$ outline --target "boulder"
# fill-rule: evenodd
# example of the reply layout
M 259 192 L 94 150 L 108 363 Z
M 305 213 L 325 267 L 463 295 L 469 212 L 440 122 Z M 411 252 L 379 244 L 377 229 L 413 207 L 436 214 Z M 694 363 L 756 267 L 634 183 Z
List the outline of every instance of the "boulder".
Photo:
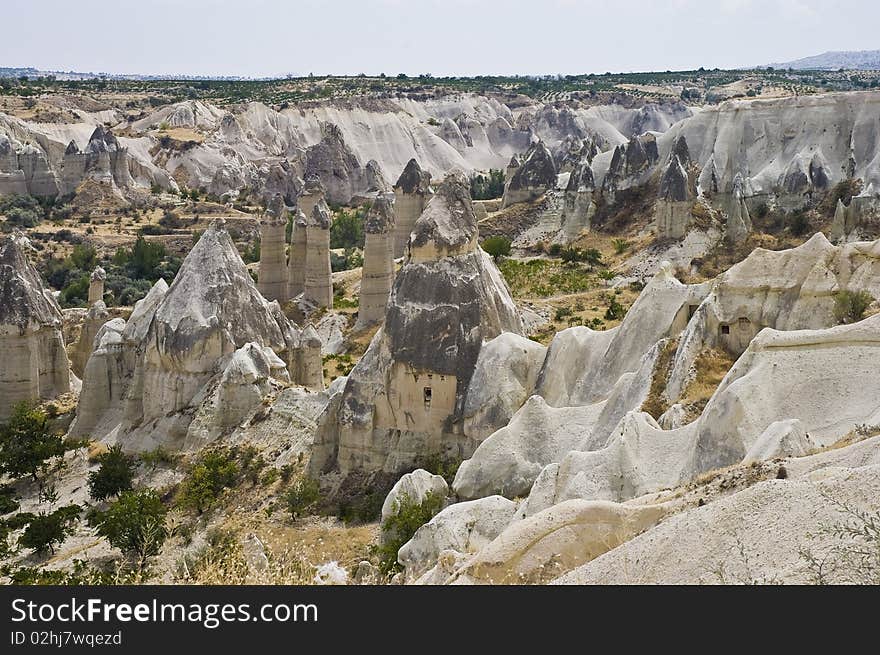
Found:
M 411 540 L 402 546 L 398 553 L 398 560 L 405 568 L 407 577 L 411 579 L 417 578 L 436 565 L 442 554 L 449 551 L 462 555 L 472 555 L 490 543 L 514 520 L 517 506 L 515 502 L 499 496 L 490 496 L 479 500 L 456 503 L 445 508 L 415 532 Z

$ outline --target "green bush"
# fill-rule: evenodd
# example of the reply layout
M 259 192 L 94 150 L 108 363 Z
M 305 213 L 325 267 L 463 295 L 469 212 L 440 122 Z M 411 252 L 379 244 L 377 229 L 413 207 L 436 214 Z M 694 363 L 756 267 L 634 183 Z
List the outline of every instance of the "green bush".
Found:
M 139 570 L 143 570 L 149 558 L 159 552 L 168 534 L 165 522 L 167 510 L 156 491 L 151 489 L 135 491 L 126 491 L 105 511 L 92 511 L 89 516 L 89 523 L 95 527 L 99 535 L 105 537 L 112 546 L 120 550 L 137 563 Z
M 398 511 L 382 524 L 383 542 L 375 549 L 379 559 L 379 567 L 382 572 L 387 574 L 399 568 L 397 560 L 397 554 L 400 548 L 411 539 L 418 529 L 433 518 L 442 508 L 445 500 L 442 496 L 429 492 L 421 503 L 416 503 L 410 500 L 408 496 L 404 495 L 400 498 Z
M 65 444 L 61 435 L 53 432 L 48 428 L 48 415 L 39 408 L 34 408 L 24 401 L 14 407 L 12 414 L 6 423 L 0 426 L 0 470 L 14 478 L 29 474 L 35 482 L 39 473 L 43 471 L 51 458 L 62 455 L 65 451 Z
M 502 257 L 509 256 L 511 251 L 511 240 L 502 236 L 493 236 L 484 240 L 481 246 L 485 252 L 492 256 L 495 261 L 497 261 Z
M 365 242 L 364 224 L 363 223 L 367 208 L 362 207 L 352 211 L 340 210 L 334 218 L 330 228 L 330 247 L 334 249 L 339 248 L 364 248 Z
M 61 544 L 71 532 L 74 524 L 78 519 L 81 509 L 78 505 L 68 505 L 48 514 L 28 515 L 29 520 L 24 532 L 19 539 L 19 545 L 37 552 L 43 552 L 47 550 L 54 553 L 55 544 Z
M 834 310 L 834 315 L 839 324 L 848 324 L 857 322 L 861 320 L 869 306 L 875 301 L 872 295 L 865 291 L 857 291 L 843 290 L 834 294 L 835 305 Z
M 114 445 L 107 452 L 103 453 L 96 458 L 100 466 L 99 470 L 88 473 L 88 485 L 91 497 L 99 501 L 114 496 L 118 496 L 121 492 L 131 490 L 136 464 L 134 458 L 123 453 L 120 445 Z
M 232 452 L 228 449 L 220 449 L 206 453 L 202 457 L 191 469 L 181 487 L 177 502 L 182 507 L 195 510 L 200 514 L 214 505 L 223 491 L 236 485 L 240 474 L 240 470 Z
M 626 313 L 626 308 L 620 303 L 618 301 L 616 297 L 612 295 L 609 299 L 609 303 L 605 315 L 606 320 L 613 320 L 622 319 Z
M 285 502 L 289 513 L 294 520 L 305 514 L 309 510 L 314 507 L 320 498 L 320 488 L 318 483 L 314 480 L 308 477 L 303 477 L 294 483 L 284 497 Z
M 572 312 L 571 308 L 561 307 L 556 309 L 554 316 L 554 320 L 560 321 L 568 317 L 572 316 Z
M 475 200 L 484 200 L 502 198 L 505 184 L 504 174 L 504 170 L 490 169 L 488 176 L 480 174 L 471 177 L 470 183 L 471 197 Z
M 612 240 L 612 244 L 616 254 L 620 255 L 624 253 L 630 249 L 632 243 L 624 239 L 620 238 L 616 238 Z
M 806 212 L 802 210 L 794 211 L 789 221 L 789 228 L 792 234 L 796 236 L 802 236 L 810 230 L 811 226 L 809 218 Z
M 177 457 L 160 446 L 151 451 L 146 451 L 139 454 L 139 458 L 141 462 L 152 469 L 154 469 L 160 465 L 166 465 L 173 464 Z

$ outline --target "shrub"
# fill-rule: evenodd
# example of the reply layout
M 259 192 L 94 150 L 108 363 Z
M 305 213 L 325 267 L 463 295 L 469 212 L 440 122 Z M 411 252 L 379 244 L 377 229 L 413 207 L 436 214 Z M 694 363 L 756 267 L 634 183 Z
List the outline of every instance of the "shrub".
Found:
M 180 216 L 171 210 L 166 210 L 163 215 L 158 221 L 161 226 L 167 229 L 178 229 L 183 226 Z
M 31 407 L 26 401 L 16 405 L 7 423 L 0 425 L 0 469 L 14 478 L 29 474 L 35 482 L 39 472 L 45 469 L 48 460 L 65 452 L 65 446 L 62 436 L 51 431 L 48 426 L 48 417 L 44 411 Z
M 811 539 L 821 535 L 830 541 L 830 545 L 818 552 L 808 548 L 801 548 L 799 554 L 806 564 L 807 572 L 813 584 L 844 584 L 875 585 L 880 584 L 880 512 L 870 512 L 823 494 L 825 498 L 836 508 L 843 518 L 835 524 L 821 526 L 818 535 L 810 535 Z
M 285 495 L 284 499 L 291 517 L 295 520 L 304 514 L 315 505 L 320 498 L 320 489 L 318 483 L 307 476 L 296 481 Z
M 365 244 L 365 238 L 363 220 L 367 210 L 365 206 L 351 212 L 340 210 L 333 220 L 330 229 L 330 248 L 363 248 Z
M 475 200 L 484 200 L 501 198 L 503 195 L 505 183 L 503 170 L 490 169 L 488 176 L 480 174 L 473 176 L 470 181 L 471 197 Z
M 131 490 L 136 465 L 133 457 L 125 455 L 119 445 L 114 445 L 106 452 L 99 455 L 96 460 L 100 465 L 99 469 L 88 474 L 88 484 L 91 497 L 96 500 L 103 500 L 112 496 L 118 496 L 121 492 Z
M 631 242 L 621 238 L 616 238 L 612 240 L 612 244 L 616 254 L 620 255 L 628 251 L 631 246 Z
M 245 263 L 254 263 L 260 261 L 261 253 L 261 240 L 258 234 L 250 244 L 246 246 L 241 256 Z
M 560 321 L 568 317 L 572 316 L 572 309 L 564 307 L 561 307 L 556 309 L 554 316 L 554 320 Z
M 36 212 L 30 209 L 16 207 L 6 212 L 6 223 L 12 226 L 24 228 L 31 228 L 37 226 L 41 220 L 41 216 Z
M 164 449 L 164 448 L 160 446 L 151 451 L 146 451 L 139 454 L 140 460 L 147 466 L 153 469 L 160 465 L 174 464 L 175 456 Z
M 811 226 L 808 214 L 804 210 L 800 210 L 793 213 L 789 222 L 789 228 L 792 234 L 796 236 L 801 236 L 808 232 Z
M 444 498 L 437 494 L 429 492 L 421 503 L 415 503 L 405 495 L 400 498 L 398 512 L 387 519 L 382 526 L 383 539 L 381 544 L 377 547 L 376 552 L 379 558 L 379 568 L 386 574 L 398 569 L 397 553 L 404 544 L 409 541 L 420 527 L 429 521 L 443 508 Z
M 167 511 L 156 491 L 151 489 L 135 491 L 126 491 L 105 511 L 94 511 L 90 513 L 89 520 L 90 524 L 96 527 L 98 534 L 106 538 L 113 547 L 117 548 L 136 562 L 139 570 L 143 570 L 149 558 L 159 552 L 168 534 L 165 521 Z
M 834 315 L 839 324 L 848 324 L 858 322 L 863 318 L 866 311 L 874 300 L 870 293 L 863 291 L 857 291 L 843 290 L 834 294 L 835 305 L 834 310 Z
M 65 308 L 80 306 L 84 306 L 88 299 L 88 292 L 90 284 L 90 278 L 88 274 L 82 274 L 77 277 L 69 281 L 62 289 L 60 294 L 61 306 Z
M 54 553 L 54 545 L 62 543 L 67 536 L 71 533 L 73 525 L 78 519 L 81 509 L 78 505 L 68 505 L 48 514 L 28 515 L 29 520 L 26 529 L 19 539 L 19 545 L 41 553 L 47 550 Z
M 615 296 L 610 296 L 609 303 L 605 315 L 606 320 L 613 320 L 622 319 L 626 313 L 626 308 L 621 304 L 620 304 Z
M 496 262 L 502 257 L 509 256 L 511 251 L 511 240 L 502 236 L 492 236 L 484 240 L 482 244 L 483 250 L 493 257 Z
M 192 468 L 183 483 L 178 499 L 178 504 L 183 507 L 196 510 L 200 514 L 214 505 L 220 495 L 224 490 L 235 486 L 239 478 L 240 470 L 231 451 L 227 449 L 220 449 L 205 454 Z

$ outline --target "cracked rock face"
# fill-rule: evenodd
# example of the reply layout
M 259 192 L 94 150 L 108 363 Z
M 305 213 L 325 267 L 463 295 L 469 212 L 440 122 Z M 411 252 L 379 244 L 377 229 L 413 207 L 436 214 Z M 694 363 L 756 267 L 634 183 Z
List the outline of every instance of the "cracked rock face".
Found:
M 544 143 L 539 141 L 526 154 L 522 163 L 514 172 L 504 192 L 503 206 L 508 206 L 512 204 L 536 198 L 555 186 L 557 179 L 557 169 L 552 155 Z
M 432 178 L 429 173 L 422 170 L 415 159 L 410 159 L 394 186 L 395 199 L 394 208 L 394 231 L 393 254 L 396 259 L 404 254 L 409 237 L 416 222 L 424 210 L 432 194 L 430 183 Z
M 471 453 L 475 443 L 462 432 L 464 400 L 483 342 L 505 331 L 521 333 L 521 320 L 507 288 L 492 261 L 476 244 L 476 222 L 464 176 L 448 175 L 412 231 L 409 257 L 394 282 L 383 329 L 378 332 L 361 361 L 355 366 L 342 391 L 334 395 L 322 419 L 310 465 L 313 476 L 337 468 L 345 474 L 355 470 L 395 472 L 431 454 L 452 458 Z
M 62 318 L 60 309 L 52 296 L 43 286 L 40 276 L 28 259 L 29 242 L 23 235 L 13 234 L 7 238 L 0 251 L 0 350 L 3 354 L 3 364 L 0 368 L 0 419 L 7 417 L 16 403 L 23 401 L 32 402 L 42 399 L 50 399 L 70 390 L 70 367 L 61 330 Z
M 322 123 L 321 128 L 321 141 L 309 149 L 306 155 L 305 173 L 307 177 L 318 177 L 326 188 L 326 197 L 329 202 L 339 204 L 348 204 L 353 197 L 368 190 L 373 177 L 361 166 L 353 152 L 347 145 L 338 126 L 331 123 Z
M 261 392 L 269 392 L 268 379 L 288 380 L 287 361 L 293 366 L 293 380 L 298 382 L 302 345 L 300 331 L 283 315 L 277 302 L 268 302 L 258 291 L 221 221 L 215 221 L 188 255 L 170 288 L 160 281 L 135 308 L 128 322 L 115 328 L 108 322 L 95 339 L 98 348 L 88 360 L 76 422 L 70 431 L 77 435 L 89 430 L 96 438 L 112 435 L 128 450 L 145 450 L 160 445 L 173 448 L 182 447 L 197 408 L 213 403 L 221 409 L 199 414 L 198 439 L 213 438 L 245 415 Z M 108 388 L 108 376 L 114 381 Z
M 386 194 L 378 197 L 373 203 L 364 221 L 365 244 L 357 328 L 380 323 L 384 318 L 394 276 L 393 247 L 393 233 L 394 221 L 393 210 L 394 194 Z

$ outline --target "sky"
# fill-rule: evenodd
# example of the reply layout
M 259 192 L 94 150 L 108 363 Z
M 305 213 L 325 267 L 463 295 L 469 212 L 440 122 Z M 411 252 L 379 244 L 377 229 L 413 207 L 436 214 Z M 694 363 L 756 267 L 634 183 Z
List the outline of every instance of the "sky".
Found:
M 663 0 L 173 0 L 0 0 L 0 66 L 131 74 L 265 76 L 378 73 L 420 75 L 572 74 L 744 67 L 786 61 L 831 50 L 880 49 L 880 2 L 874 0 Z

